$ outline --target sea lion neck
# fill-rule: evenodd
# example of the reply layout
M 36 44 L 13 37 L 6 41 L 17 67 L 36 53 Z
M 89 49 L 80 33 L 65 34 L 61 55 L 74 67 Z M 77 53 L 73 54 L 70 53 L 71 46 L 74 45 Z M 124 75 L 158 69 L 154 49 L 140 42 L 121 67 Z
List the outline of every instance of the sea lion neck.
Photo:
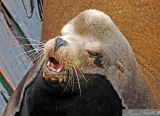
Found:
M 88 81 L 86 82 L 83 80 L 81 80 L 81 88 L 82 92 L 81 96 L 78 91 L 78 93 L 73 92 L 73 94 L 66 93 L 61 96 L 55 95 L 57 94 L 56 92 L 60 93 L 58 89 L 62 89 L 58 87 L 53 87 L 47 86 L 44 82 L 41 77 L 37 77 L 34 83 L 28 87 L 28 88 L 25 93 L 25 97 L 24 97 L 20 112 L 15 116 L 22 116 L 20 115 L 27 116 L 44 116 L 44 115 L 48 116 L 52 116 L 53 114 L 57 115 L 68 116 L 73 116 L 78 115 L 76 116 L 81 116 L 85 114 L 89 115 L 90 113 L 93 114 L 104 116 L 107 114 L 114 114 L 111 107 L 114 107 L 114 111 L 115 110 L 120 114 L 121 114 L 122 108 L 121 100 L 120 99 L 115 91 L 109 81 L 106 80 L 104 76 L 96 74 L 87 74 L 84 76 L 88 77 Z M 102 105 L 98 106 L 98 105 L 98 104 L 104 103 L 106 104 Z M 101 109 L 97 109 L 97 106 L 99 107 Z M 107 108 L 108 110 L 105 109 Z

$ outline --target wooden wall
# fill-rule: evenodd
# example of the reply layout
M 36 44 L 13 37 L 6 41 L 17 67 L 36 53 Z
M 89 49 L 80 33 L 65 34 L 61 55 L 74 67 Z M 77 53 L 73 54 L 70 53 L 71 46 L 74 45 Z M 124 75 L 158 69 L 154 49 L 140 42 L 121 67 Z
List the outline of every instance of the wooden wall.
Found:
M 86 9 L 88 9 L 92 8 L 100 10 L 104 12 L 110 16 L 121 31 L 127 38 L 130 43 L 132 47 L 136 57 L 145 75 L 146 82 L 149 84 L 157 103 L 159 108 L 160 106 L 160 51 L 160 0 L 44 0 L 44 18 L 42 32 L 42 40 L 45 41 L 57 35 L 64 24 L 74 17 L 80 12 Z
M 25 54 L 26 51 L 38 47 L 34 44 L 39 42 L 37 41 L 40 41 L 41 35 L 41 30 L 42 24 L 39 18 L 37 11 L 38 8 L 36 4 L 38 0 L 33 0 L 35 4 L 33 12 L 32 17 L 28 18 L 27 13 L 24 8 L 30 13 L 30 9 L 31 5 L 26 4 L 31 0 L 0 0 L 0 116 L 1 116 L 4 108 L 6 104 L 1 94 L 1 91 L 6 91 L 10 96 L 16 87 L 27 71 L 30 65 L 31 63 L 32 65 L 31 57 L 29 57 L 29 54 Z M 30 43 L 31 43 L 33 44 L 30 47 L 27 45 L 24 45 Z M 27 39 L 25 38 L 30 38 L 35 40 L 33 40 Z M 22 1 L 24 1 L 24 6 L 22 2 Z

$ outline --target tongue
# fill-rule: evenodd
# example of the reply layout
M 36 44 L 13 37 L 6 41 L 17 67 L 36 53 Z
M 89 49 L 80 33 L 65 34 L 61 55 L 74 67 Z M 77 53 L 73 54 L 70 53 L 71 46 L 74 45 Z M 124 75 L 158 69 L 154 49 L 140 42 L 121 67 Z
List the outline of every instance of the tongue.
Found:
M 47 65 L 51 70 L 56 71 L 58 72 L 62 70 L 62 65 L 58 64 L 53 64 L 52 62 L 48 62 Z
M 57 65 L 53 65 L 52 68 L 54 68 L 56 70 L 61 69 L 63 67 L 59 64 L 55 64 Z

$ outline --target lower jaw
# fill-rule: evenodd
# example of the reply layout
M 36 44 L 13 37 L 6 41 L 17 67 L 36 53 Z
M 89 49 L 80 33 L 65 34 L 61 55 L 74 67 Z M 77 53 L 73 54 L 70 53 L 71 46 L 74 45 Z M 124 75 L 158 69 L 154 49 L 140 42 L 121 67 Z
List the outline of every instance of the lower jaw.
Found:
M 59 75 L 53 74 L 51 74 L 45 71 L 43 71 L 43 78 L 48 79 L 52 81 L 56 81 L 60 83 L 65 82 L 66 82 L 66 78 L 67 80 L 66 76 L 65 76 L 62 74 L 57 74 Z

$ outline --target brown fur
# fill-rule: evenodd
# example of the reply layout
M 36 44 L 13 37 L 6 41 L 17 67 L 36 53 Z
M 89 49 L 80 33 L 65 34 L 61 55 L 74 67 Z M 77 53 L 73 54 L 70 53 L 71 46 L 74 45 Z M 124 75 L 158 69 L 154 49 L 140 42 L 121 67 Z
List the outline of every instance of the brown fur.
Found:
M 132 50 L 127 40 L 112 21 L 110 17 L 103 13 L 103 12 L 91 9 L 92 10 L 86 10 L 67 23 L 62 29 L 60 35 L 52 39 L 47 42 L 44 50 L 46 54 L 46 57 L 51 56 L 55 57 L 57 60 L 61 61 L 65 68 L 78 68 L 82 73 L 95 74 L 100 74 L 105 75 L 108 80 L 110 80 L 113 86 L 121 98 L 123 103 L 126 108 L 153 108 L 154 101 L 151 94 L 150 90 L 148 86 L 144 80 L 143 74 L 136 60 Z M 94 63 L 92 57 L 91 59 L 86 51 L 87 50 L 95 51 L 99 53 L 103 56 L 102 60 L 104 67 L 103 69 L 96 66 Z M 53 51 L 55 44 L 56 38 L 61 38 L 69 43 L 58 50 L 56 54 Z

